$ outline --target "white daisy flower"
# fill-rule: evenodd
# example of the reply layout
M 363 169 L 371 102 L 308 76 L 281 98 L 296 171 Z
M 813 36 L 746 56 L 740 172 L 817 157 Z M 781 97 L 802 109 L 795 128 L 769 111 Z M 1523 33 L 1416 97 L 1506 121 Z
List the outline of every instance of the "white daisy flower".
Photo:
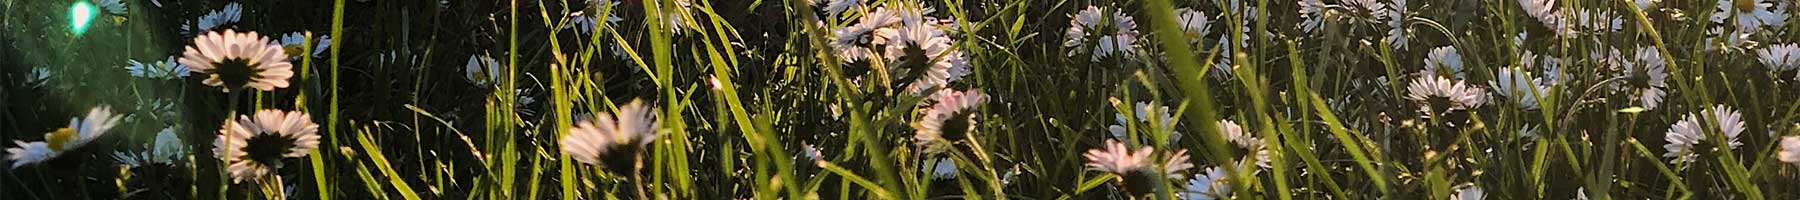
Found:
M 922 168 L 919 170 L 924 171 L 929 170 L 932 180 L 943 180 L 956 179 L 959 172 L 956 167 L 955 162 L 947 157 L 941 157 L 937 159 L 928 159 L 927 161 L 931 163 L 931 168 Z
M 816 162 L 824 159 L 821 149 L 818 148 L 812 144 L 804 144 L 802 149 L 803 155 L 807 160 Z
M 1565 33 L 1564 29 L 1561 11 L 1555 8 L 1559 5 L 1556 0 L 1517 0 L 1517 2 L 1529 17 L 1530 16 L 1549 29 L 1560 34 Z
M 1192 179 L 1189 179 L 1184 185 L 1183 189 L 1178 195 L 1179 199 L 1184 200 L 1202 200 L 1229 199 L 1231 191 L 1231 187 L 1228 181 L 1230 176 L 1219 167 L 1212 167 L 1205 170 L 1205 173 L 1198 175 Z
M 149 149 L 145 151 L 136 153 L 124 152 L 115 152 L 112 156 L 115 161 L 130 167 L 136 167 L 153 164 L 173 164 L 178 161 L 187 154 L 186 148 L 175 135 L 172 126 L 161 130 L 156 136 L 152 142 Z
M 1160 105 L 1153 105 L 1152 102 L 1138 102 L 1133 105 L 1133 113 L 1138 122 L 1144 122 L 1137 127 L 1144 130 L 1167 129 L 1172 132 L 1165 144 L 1173 143 L 1180 140 L 1182 133 L 1174 130 L 1178 122 L 1172 118 L 1171 110 L 1169 107 Z M 1129 122 L 1124 114 L 1120 113 L 1115 115 L 1115 124 L 1108 126 L 1108 130 L 1116 140 L 1129 140 L 1127 133 L 1128 129 L 1126 125 Z M 1154 126 L 1146 126 L 1152 121 L 1152 116 L 1156 122 L 1161 123 Z M 1141 140 L 1149 141 L 1148 136 L 1144 136 Z
M 1573 22 L 1568 24 L 1576 27 L 1569 27 L 1565 28 L 1565 36 L 1576 34 L 1575 28 L 1580 28 L 1584 31 L 1607 32 L 1618 32 L 1623 30 L 1623 18 L 1610 12 L 1604 12 L 1593 10 L 1586 10 L 1585 9 L 1577 12 Z
M 1520 108 L 1526 110 L 1535 110 L 1539 109 L 1537 98 L 1541 96 L 1547 96 L 1544 93 L 1549 91 L 1549 88 L 1544 85 L 1540 79 L 1535 79 L 1527 78 L 1525 72 L 1514 72 L 1518 69 L 1508 68 L 1503 68 L 1497 73 L 1494 81 L 1489 84 L 1501 96 L 1514 103 Z M 1527 59 L 1523 62 L 1532 62 L 1529 54 L 1522 59 Z
M 264 91 L 272 91 L 277 88 L 285 88 L 289 86 L 289 79 L 295 74 L 286 54 L 279 46 L 271 45 L 269 39 L 254 32 L 237 32 L 228 29 L 223 32 L 212 32 L 195 37 L 193 46 L 188 46 L 179 60 L 179 63 L 186 65 L 194 72 L 210 74 L 202 83 L 211 86 L 219 86 L 224 93 L 240 88 L 253 88 Z
M 109 13 L 122 16 L 128 13 L 128 9 L 122 0 L 99 0 L 94 3 L 98 6 L 102 8 Z
M 1540 137 L 1539 132 L 1540 128 L 1536 125 L 1526 125 L 1517 130 L 1516 132 L 1520 138 L 1526 141 L 1534 141 Z
M 977 90 L 972 90 L 967 92 L 948 90 L 939 90 L 932 100 L 937 103 L 925 109 L 924 114 L 920 120 L 911 125 L 915 130 L 914 140 L 928 153 L 940 153 L 948 149 L 949 142 L 959 141 L 967 137 L 969 133 L 974 131 L 976 121 L 974 113 L 978 108 L 986 103 L 988 97 Z
M 915 95 L 923 94 L 929 89 L 947 87 L 949 82 L 955 81 L 972 72 L 967 59 L 961 50 L 953 49 L 952 41 L 937 24 L 920 21 L 913 22 L 903 22 L 898 28 L 877 30 L 877 35 L 887 39 L 885 50 L 882 54 L 888 62 L 897 63 L 894 68 L 902 68 L 910 70 L 924 70 L 916 80 L 908 85 L 910 92 Z
M 1728 140 L 1724 142 L 1731 150 L 1743 144 L 1737 141 L 1739 134 L 1744 131 L 1745 125 L 1741 116 L 1737 111 L 1723 105 L 1717 105 L 1701 113 L 1689 113 L 1681 120 L 1672 125 L 1669 131 L 1665 135 L 1665 139 L 1668 143 L 1663 146 L 1668 151 L 1662 156 L 1673 158 L 1670 162 L 1672 164 L 1693 162 L 1698 156 L 1698 150 L 1693 146 L 1706 139 L 1708 130 L 1700 123 L 1704 120 L 1719 128 L 1719 130 Z
M 1759 61 L 1772 72 L 1783 72 L 1783 71 L 1800 69 L 1800 44 L 1790 43 L 1785 44 L 1774 44 L 1757 51 Z
M 1777 159 L 1782 162 L 1800 164 L 1800 136 L 1784 136 L 1779 143 L 1780 150 L 1777 154 Z
M 1188 161 L 1186 150 L 1181 150 L 1169 155 L 1165 160 L 1159 162 L 1151 158 L 1154 150 L 1148 146 L 1139 147 L 1135 150 L 1127 149 L 1126 145 L 1116 140 L 1107 140 L 1104 149 L 1091 149 L 1083 155 L 1089 161 L 1085 165 L 1092 171 L 1106 172 L 1119 174 L 1129 189 L 1139 190 L 1144 189 L 1149 189 L 1142 178 L 1151 178 L 1182 179 L 1182 175 L 1178 172 L 1194 167 Z M 1155 171 L 1160 164 L 1163 171 Z
M 1202 12 L 1197 11 L 1190 8 L 1181 8 L 1176 10 L 1178 17 L 1178 22 L 1186 33 L 1191 42 L 1197 42 L 1210 32 L 1210 26 L 1211 20 Z
M 1773 12 L 1770 10 L 1774 3 L 1766 0 L 1718 0 L 1716 4 L 1717 8 L 1713 14 L 1709 19 L 1713 22 L 1722 24 L 1727 23 L 1723 20 L 1729 18 L 1734 20 L 1730 24 L 1735 25 L 1737 32 L 1748 33 L 1755 32 L 1763 26 L 1777 26 L 1785 21 L 1786 16 L 1782 14 Z
M 312 34 L 309 32 L 296 32 L 286 34 L 270 44 L 283 48 L 286 54 L 298 58 L 309 54 L 304 52 L 305 37 Z M 316 45 L 313 45 L 310 55 L 313 57 L 320 57 L 326 50 L 330 48 L 331 42 L 330 35 L 315 38 Z
M 842 13 L 847 10 L 861 6 L 861 0 L 829 0 L 829 2 L 824 9 L 829 15 L 835 16 Z
M 1635 99 L 1643 105 L 1645 109 L 1656 109 L 1666 93 L 1663 88 L 1668 88 L 1666 81 L 1668 77 L 1665 71 L 1665 61 L 1654 47 L 1641 47 L 1636 52 L 1636 56 L 1632 62 L 1622 64 L 1626 67 L 1623 76 L 1628 78 L 1623 82 L 1638 93 Z
M 1113 9 L 1111 13 L 1103 14 L 1100 8 L 1095 6 L 1090 6 L 1071 17 L 1070 27 L 1065 33 L 1064 47 L 1079 47 L 1085 44 L 1090 33 L 1097 36 L 1099 45 L 1093 51 L 1092 61 L 1097 61 L 1101 58 L 1115 54 L 1126 56 L 1134 54 L 1132 47 L 1137 37 L 1136 25 L 1133 18 L 1125 14 L 1118 9 Z M 1069 56 L 1073 56 L 1077 52 L 1070 52 Z
M 1463 71 L 1464 65 L 1461 57 L 1457 50 L 1452 46 L 1443 46 L 1431 49 L 1425 61 L 1425 75 L 1432 76 L 1451 77 L 1457 80 L 1465 79 L 1465 75 Z
M 1324 10 L 1327 6 L 1320 0 L 1301 0 L 1298 2 L 1300 7 L 1299 13 L 1303 19 L 1301 26 L 1301 30 L 1309 34 L 1315 33 L 1322 27 Z
M 26 75 L 25 80 L 25 85 L 32 86 L 41 86 L 48 82 L 51 77 L 51 73 L 47 67 L 35 67 Z
M 1241 148 L 1249 149 L 1253 150 L 1261 144 L 1260 140 L 1256 138 L 1251 134 L 1247 133 L 1241 125 L 1231 120 L 1218 120 L 1217 125 L 1222 138 Z
M 1384 11 L 1382 17 L 1390 28 L 1386 36 L 1383 40 L 1389 44 L 1392 48 L 1402 50 L 1407 48 L 1408 39 L 1411 31 L 1407 23 L 1411 15 L 1407 12 L 1406 0 L 1393 0 L 1392 5 L 1387 6 L 1388 10 Z
M 1482 89 L 1465 85 L 1463 81 L 1452 81 L 1443 77 L 1431 76 L 1417 78 L 1409 84 L 1407 88 L 1409 92 L 1407 99 L 1426 106 L 1434 112 L 1440 112 L 1444 109 L 1457 110 L 1477 107 L 1484 104 L 1486 100 L 1486 94 Z
M 865 61 L 876 57 L 873 47 L 886 45 L 886 40 L 883 36 L 874 34 L 877 29 L 884 29 L 903 20 L 899 11 L 883 7 L 871 12 L 866 13 L 859 19 L 857 24 L 836 29 L 832 33 L 835 38 L 830 44 L 836 52 L 839 59 L 845 62 Z
M 319 143 L 318 125 L 314 123 L 312 117 L 304 112 L 267 109 L 257 111 L 254 116 L 241 115 L 235 120 L 227 119 L 214 142 L 214 155 L 228 162 L 227 171 L 231 174 L 234 183 L 249 179 L 259 179 L 283 166 L 282 159 L 305 157 L 309 151 L 317 148 Z
M 26 165 L 38 163 L 52 159 L 64 153 L 79 148 L 103 135 L 120 121 L 124 116 L 114 115 L 108 106 L 100 106 L 90 109 L 84 118 L 71 118 L 68 127 L 58 129 L 45 134 L 45 141 L 26 142 L 15 140 L 14 142 L 18 147 L 6 149 L 8 160 L 12 161 L 12 167 L 16 168 Z
M 575 29 L 583 33 L 593 33 L 594 30 L 598 30 L 600 19 L 593 14 L 587 14 L 591 11 L 596 13 L 601 12 L 604 7 L 612 7 L 616 9 L 621 2 L 617 1 L 589 1 L 587 9 L 571 13 L 567 16 L 571 19 L 571 23 L 564 25 L 562 29 Z M 605 17 L 606 24 L 616 24 L 624 19 L 616 16 L 617 10 L 613 10 L 611 14 Z
M 1480 187 L 1474 186 L 1469 187 L 1457 190 L 1458 191 L 1449 198 L 1455 200 L 1480 200 L 1485 199 L 1485 193 Z
M 501 71 L 505 66 L 500 65 L 496 60 L 483 54 L 475 54 L 470 56 L 465 66 L 465 79 L 479 86 L 488 87 L 492 84 L 497 84 L 502 83 L 505 79 Z
M 177 59 L 171 56 L 162 61 L 153 61 L 149 63 L 141 63 L 135 60 L 130 60 L 129 64 L 126 68 L 131 75 L 135 77 L 158 79 L 175 79 L 187 77 L 191 71 L 188 66 L 177 63 Z
M 592 120 L 578 123 L 560 141 L 562 152 L 583 163 L 592 164 L 602 164 L 602 156 L 614 152 L 619 152 L 629 156 L 635 156 L 635 152 L 655 141 L 659 134 L 658 128 L 660 123 L 655 113 L 657 109 L 643 104 L 641 100 L 634 100 L 618 108 L 619 112 L 615 115 L 598 114 Z

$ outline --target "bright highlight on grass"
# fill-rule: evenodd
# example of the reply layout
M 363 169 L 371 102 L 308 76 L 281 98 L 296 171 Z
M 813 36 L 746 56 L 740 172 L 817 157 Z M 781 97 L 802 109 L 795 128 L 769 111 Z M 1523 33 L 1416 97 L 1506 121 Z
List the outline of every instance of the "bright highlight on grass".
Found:
M 85 1 L 79 1 L 70 6 L 70 24 L 71 30 L 74 35 L 79 36 L 83 34 L 97 14 L 95 11 L 97 10 L 96 6 L 89 2 Z

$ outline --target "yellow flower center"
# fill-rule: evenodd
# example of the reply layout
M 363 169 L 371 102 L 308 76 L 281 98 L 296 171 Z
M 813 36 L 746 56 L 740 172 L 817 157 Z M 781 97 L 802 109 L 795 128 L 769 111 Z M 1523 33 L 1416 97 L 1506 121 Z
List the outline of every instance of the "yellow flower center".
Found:
M 78 135 L 77 132 L 69 128 L 62 128 L 45 134 L 45 135 L 49 148 L 56 151 L 60 151 L 64 148 L 63 146 L 69 142 L 75 140 Z
M 1756 0 L 1734 0 L 1735 6 L 1740 12 L 1752 12 L 1755 8 Z
M 288 55 L 306 55 L 304 51 L 304 46 L 302 45 L 287 45 L 283 48 L 287 56 Z

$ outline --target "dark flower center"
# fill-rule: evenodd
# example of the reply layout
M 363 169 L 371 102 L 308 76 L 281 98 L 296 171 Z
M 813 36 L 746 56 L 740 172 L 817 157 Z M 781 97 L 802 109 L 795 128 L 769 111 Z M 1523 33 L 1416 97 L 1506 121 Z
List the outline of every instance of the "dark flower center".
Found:
M 1630 71 L 1630 75 L 1626 81 L 1632 85 L 1641 88 L 1650 88 L 1651 86 L 1650 82 L 1651 78 L 1649 74 L 1647 69 L 1642 68 L 1638 68 Z
M 942 137 L 948 141 L 958 141 L 966 138 L 968 132 L 969 132 L 973 122 L 970 116 L 973 113 L 969 111 L 960 111 L 954 113 L 941 125 L 940 130 Z
M 236 58 L 229 58 L 215 64 L 215 73 L 213 76 L 219 79 L 224 83 L 226 87 L 234 89 L 243 87 L 253 79 L 254 71 L 252 67 L 255 63 L 250 63 L 248 59 Z
M 245 156 L 249 159 L 272 167 L 279 168 L 286 153 L 295 146 L 293 139 L 271 134 L 262 134 L 253 136 L 246 141 Z
M 1455 102 L 1448 97 L 1440 96 L 1431 96 L 1426 99 L 1426 103 L 1433 112 L 1440 112 L 1445 111 L 1453 106 L 1454 106 Z
M 1160 179 L 1161 175 L 1153 170 L 1142 169 L 1140 170 L 1132 170 L 1122 175 L 1124 190 L 1133 195 L 1149 194 L 1156 190 L 1156 181 L 1162 181 Z

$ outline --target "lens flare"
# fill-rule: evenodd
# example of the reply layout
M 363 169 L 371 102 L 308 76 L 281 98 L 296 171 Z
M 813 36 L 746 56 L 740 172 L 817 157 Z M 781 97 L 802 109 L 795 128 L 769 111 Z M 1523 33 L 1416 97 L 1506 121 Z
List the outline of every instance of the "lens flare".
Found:
M 83 34 L 96 16 L 96 6 L 86 1 L 78 1 L 70 7 L 71 30 L 74 35 L 78 36 Z

